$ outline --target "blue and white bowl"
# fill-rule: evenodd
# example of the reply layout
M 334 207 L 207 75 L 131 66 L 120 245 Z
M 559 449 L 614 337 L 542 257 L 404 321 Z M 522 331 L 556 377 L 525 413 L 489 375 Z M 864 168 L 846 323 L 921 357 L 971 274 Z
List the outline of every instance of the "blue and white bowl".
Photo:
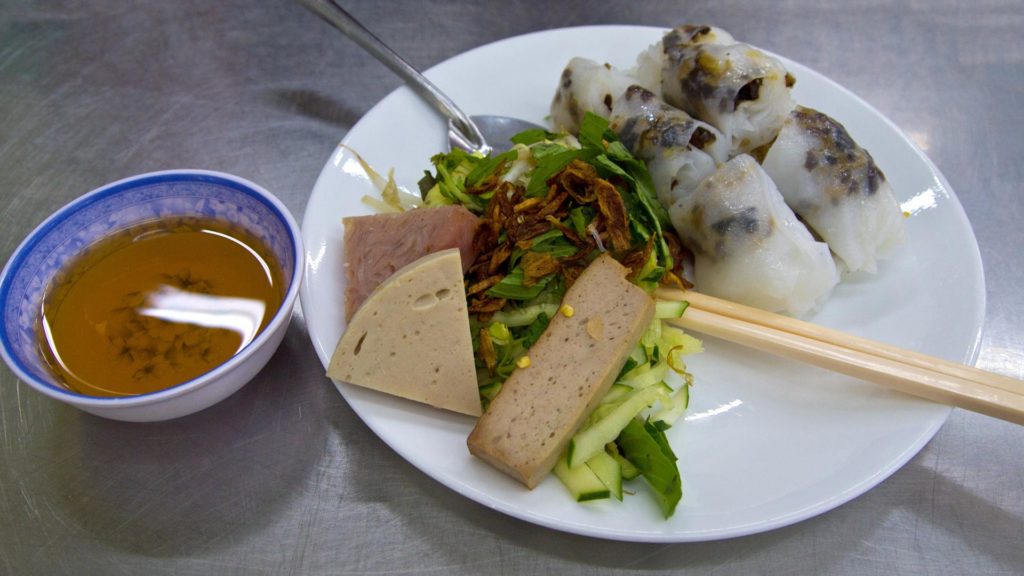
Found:
M 0 275 L 0 311 L 2 318 L 0 353 L 13 372 L 25 383 L 46 395 L 96 415 L 124 421 L 158 421 L 183 416 L 213 405 L 241 388 L 263 368 L 281 342 L 291 318 L 301 281 L 303 254 L 300 231 L 292 215 L 278 199 L 258 185 L 228 174 L 198 170 L 173 170 L 138 175 L 103 186 L 67 204 L 40 224 L 17 248 Z M 226 362 L 199 377 L 161 391 L 128 397 L 97 397 L 75 393 L 62 386 L 48 368 L 39 349 L 36 334 L 44 291 L 52 279 L 66 264 L 99 239 L 140 222 L 172 216 L 200 216 L 220 219 L 248 229 L 272 250 L 283 269 L 282 277 L 288 279 L 284 300 L 276 314 L 258 336 Z

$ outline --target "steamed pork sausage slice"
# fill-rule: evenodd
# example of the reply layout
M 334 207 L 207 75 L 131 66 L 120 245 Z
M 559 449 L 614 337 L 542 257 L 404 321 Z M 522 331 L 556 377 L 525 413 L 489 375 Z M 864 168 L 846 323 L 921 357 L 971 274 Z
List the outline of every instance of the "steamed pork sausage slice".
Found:
M 460 413 L 478 416 L 481 412 L 461 262 L 456 248 L 427 255 L 398 270 L 373 291 L 348 324 L 333 353 L 327 372 L 331 378 Z
M 529 366 L 515 369 L 477 423 L 467 442 L 470 452 L 530 488 L 534 487 L 550 472 L 572 436 L 610 387 L 653 316 L 654 304 L 646 292 L 626 279 L 627 269 L 605 253 L 591 263 L 566 293 L 563 302 L 573 308 L 572 317 L 556 314 L 543 334 L 529 351 Z
M 479 221 L 477 217 L 464 207 L 452 205 L 434 208 L 420 208 L 401 213 L 348 217 L 343 219 L 346 287 L 345 292 L 346 321 L 350 320 L 355 312 L 373 290 L 396 271 L 426 255 L 451 248 L 459 248 L 463 269 L 468 269 L 474 260 L 473 239 Z

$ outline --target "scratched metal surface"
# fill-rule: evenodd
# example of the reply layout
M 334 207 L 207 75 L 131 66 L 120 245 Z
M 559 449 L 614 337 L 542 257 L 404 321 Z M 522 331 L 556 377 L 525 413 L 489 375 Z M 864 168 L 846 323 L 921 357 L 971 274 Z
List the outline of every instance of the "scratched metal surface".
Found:
M 517 573 L 604 574 L 629 570 L 666 574 L 689 570 L 717 574 L 1019 574 L 1024 572 L 1024 428 L 958 411 L 917 458 L 873 491 L 830 513 L 775 532 L 716 543 L 666 546 L 609 543 L 548 531 L 494 513 L 445 489 L 400 459 L 367 430 L 323 376 L 298 314 L 274 360 L 253 383 L 220 405 L 190 417 L 162 424 L 129 425 L 92 417 L 35 394 L 0 368 L 0 574 L 328 574 Z M 173 167 L 200 167 L 231 172 L 268 186 L 300 217 L 317 174 L 336 142 L 374 103 L 398 85 L 395 76 L 292 2 L 5 1 L 0 7 L 0 255 L 5 260 L 26 233 L 61 204 L 98 185 L 134 173 Z M 956 189 L 976 230 L 986 271 L 988 308 L 979 366 L 1019 378 L 1024 371 L 1023 208 L 1019 187 L 1024 178 L 1024 6 L 1020 1 L 836 2 L 828 8 L 813 0 L 770 3 L 718 0 L 687 2 L 535 2 L 348 2 L 353 13 L 422 69 L 489 41 L 540 29 L 598 23 L 669 25 L 686 21 L 714 22 L 740 37 L 820 70 L 873 104 L 921 144 Z

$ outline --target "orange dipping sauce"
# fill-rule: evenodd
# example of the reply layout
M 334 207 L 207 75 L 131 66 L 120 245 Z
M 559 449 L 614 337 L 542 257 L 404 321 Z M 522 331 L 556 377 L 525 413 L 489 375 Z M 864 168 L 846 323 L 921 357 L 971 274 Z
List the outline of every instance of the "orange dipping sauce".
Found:
M 129 396 L 158 391 L 194 379 L 228 360 L 261 332 L 280 307 L 287 289 L 278 262 L 258 238 L 242 229 L 218 220 L 186 217 L 146 222 L 104 238 L 67 266 L 49 286 L 43 300 L 41 325 L 37 331 L 38 343 L 50 367 L 70 391 L 93 396 Z

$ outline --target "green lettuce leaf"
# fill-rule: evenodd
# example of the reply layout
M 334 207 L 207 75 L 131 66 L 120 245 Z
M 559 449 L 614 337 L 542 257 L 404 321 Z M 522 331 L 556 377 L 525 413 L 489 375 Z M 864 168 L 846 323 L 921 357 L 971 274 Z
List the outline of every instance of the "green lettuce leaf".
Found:
M 682 496 L 682 483 L 675 456 L 662 430 L 649 422 L 634 419 L 622 431 L 616 441 L 620 451 L 625 458 L 640 470 L 641 474 L 649 486 L 665 518 L 671 517 Z

